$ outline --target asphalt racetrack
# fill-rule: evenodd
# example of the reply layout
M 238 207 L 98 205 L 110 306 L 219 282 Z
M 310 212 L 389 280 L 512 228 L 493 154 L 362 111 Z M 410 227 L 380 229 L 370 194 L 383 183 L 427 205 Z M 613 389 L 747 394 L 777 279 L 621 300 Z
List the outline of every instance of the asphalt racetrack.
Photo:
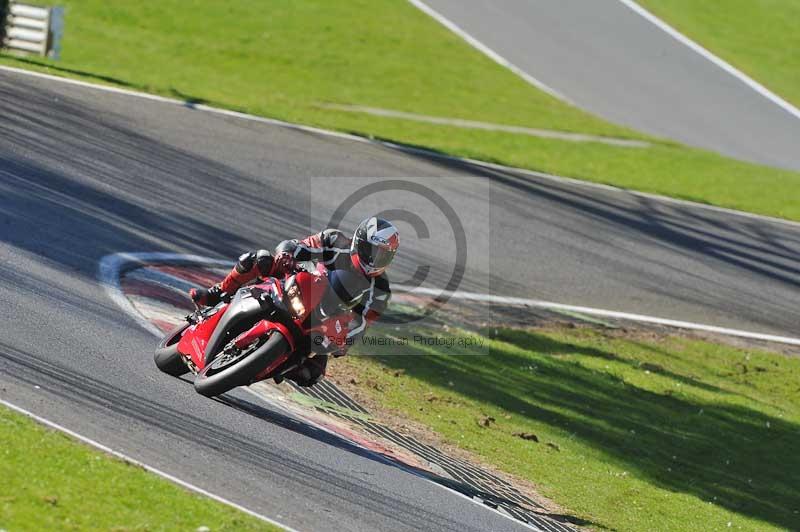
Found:
M 262 408 L 242 409 L 198 396 L 189 385 L 160 374 L 151 363 L 155 339 L 111 301 L 97 280 L 98 261 L 106 255 L 123 251 L 162 251 L 232 258 L 249 249 L 272 246 L 282 239 L 315 231 L 330 218 L 315 213 L 350 184 L 380 182 L 383 177 L 418 178 L 442 194 L 462 220 L 471 245 L 461 289 L 550 300 L 792 336 L 800 314 L 800 227 L 596 188 L 522 176 L 368 144 L 204 112 L 186 107 L 0 71 L 0 299 L 5 315 L 0 324 L 0 397 L 187 481 L 299 529 L 400 530 L 513 530 L 524 526 L 279 413 Z M 417 238 L 408 230 L 392 278 L 407 279 L 422 263 L 433 272 L 425 283 L 436 286 L 453 244 L 450 233 L 429 222 L 429 238 Z M 437 218 L 434 204 L 420 200 L 401 206 L 424 220 Z M 377 198 L 344 217 L 345 228 L 387 202 Z M 240 391 L 232 395 L 253 404 L 255 397 Z
M 800 120 L 632 10 L 619 0 L 505 0 L 501 2 L 486 0 L 424 0 L 426 4 L 519 68 L 584 109 L 616 123 L 630 126 L 634 129 L 712 150 L 740 159 L 793 169 L 800 169 L 800 151 L 796 148 L 800 134 Z

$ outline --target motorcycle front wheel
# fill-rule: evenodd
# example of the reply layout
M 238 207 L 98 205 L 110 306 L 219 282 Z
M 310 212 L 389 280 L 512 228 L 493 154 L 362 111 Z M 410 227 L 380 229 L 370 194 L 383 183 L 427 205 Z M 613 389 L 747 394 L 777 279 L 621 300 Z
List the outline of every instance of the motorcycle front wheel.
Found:
M 163 372 L 175 377 L 183 375 L 189 371 L 188 367 L 184 362 L 178 351 L 178 344 L 181 338 L 183 331 L 190 325 L 187 323 L 183 323 L 168 333 L 161 341 L 155 351 L 154 357 L 154 361 L 157 367 Z
M 250 384 L 255 377 L 263 371 L 279 357 L 287 352 L 290 348 L 289 344 L 281 333 L 274 331 L 265 342 L 244 348 L 241 353 L 228 355 L 220 354 L 196 376 L 194 384 L 195 390 L 204 396 L 211 397 L 224 393 L 236 387 Z

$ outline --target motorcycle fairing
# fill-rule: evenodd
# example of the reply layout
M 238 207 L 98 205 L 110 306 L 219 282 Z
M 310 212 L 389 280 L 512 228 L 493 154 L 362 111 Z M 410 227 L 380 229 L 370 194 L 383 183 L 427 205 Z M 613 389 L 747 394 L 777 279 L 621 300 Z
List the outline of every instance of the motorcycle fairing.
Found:
M 255 321 L 263 312 L 261 302 L 252 296 L 249 289 L 238 290 L 231 302 L 223 307 L 208 319 L 188 328 L 182 337 L 178 345 L 179 352 L 189 356 L 200 371 L 214 358 L 214 357 L 222 347 L 226 337 L 226 333 L 234 327 L 241 326 L 246 320 Z
M 219 310 L 199 323 L 189 326 L 184 332 L 178 344 L 178 351 L 184 355 L 189 356 L 196 367 L 201 370 L 204 366 L 205 354 L 209 338 L 213 333 L 217 325 L 221 320 L 228 309 L 230 305 L 223 305 Z

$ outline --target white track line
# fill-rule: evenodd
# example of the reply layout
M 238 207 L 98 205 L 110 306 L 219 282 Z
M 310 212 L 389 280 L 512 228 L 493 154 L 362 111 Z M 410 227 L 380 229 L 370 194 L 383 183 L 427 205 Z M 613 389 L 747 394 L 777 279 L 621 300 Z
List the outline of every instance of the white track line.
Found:
M 493 123 L 455 118 L 426 115 L 395 110 L 358 105 L 349 105 L 330 103 L 317 104 L 320 108 L 352 113 L 360 113 L 378 116 L 460 128 L 512 133 L 542 138 L 548 138 L 580 143 L 599 143 L 616 146 L 634 148 L 645 148 L 653 146 L 650 142 L 638 140 L 570 132 Z
M 113 86 L 100 84 L 18 68 L 0 65 L 0 70 L 76 86 L 112 93 L 135 97 L 147 100 L 184 107 L 195 110 L 217 114 L 250 121 L 333 137 L 364 143 L 373 143 L 373 141 L 365 137 L 286 122 L 225 109 L 200 104 L 196 104 L 186 101 Z
M 659 18 L 648 11 L 633 0 L 618 0 L 624 5 L 653 24 L 666 33 L 744 83 L 764 97 L 776 104 L 797 118 L 800 118 L 800 110 L 747 75 L 675 29 Z
M 257 513 L 233 502 L 214 494 L 163 471 L 148 465 L 125 454 L 114 450 L 93 439 L 87 437 L 2 399 L 0 399 L 0 404 L 16 412 L 31 418 L 41 424 L 64 433 L 71 437 L 111 455 L 140 467 L 148 471 L 164 478 L 187 489 L 236 509 L 258 519 L 292 532 L 296 530 L 282 523 Z
M 565 96 L 532 76 L 506 59 L 478 40 L 447 18 L 420 0 L 407 0 L 413 5 L 457 35 L 466 42 L 491 59 L 502 66 L 508 69 L 527 82 L 542 91 L 550 95 L 567 103 L 574 105 L 574 103 Z
M 570 305 L 532 299 L 491 295 L 458 291 L 452 292 L 420 287 L 413 287 L 401 285 L 392 286 L 399 291 L 415 295 L 437 296 L 442 295 L 455 299 L 467 300 L 488 303 L 516 305 L 547 309 L 561 310 L 601 317 L 622 319 L 635 322 L 655 324 L 669 327 L 715 333 L 730 336 L 800 346 L 800 338 L 787 337 L 728 328 L 630 313 L 587 307 Z
M 421 154 L 431 158 L 464 163 L 481 168 L 513 173 L 578 187 L 603 190 L 615 193 L 622 193 L 663 203 L 678 205 L 793 227 L 800 228 L 800 222 L 700 203 L 598 183 L 550 174 L 522 168 L 518 168 L 471 159 L 448 155 L 434 151 L 397 144 L 392 142 L 370 139 L 365 137 L 271 119 L 204 105 L 192 104 L 188 102 L 110 86 L 97 84 L 11 67 L 0 65 L 0 70 L 86 88 L 140 98 L 249 121 L 351 141 L 382 147 L 410 154 Z
M 121 274 L 135 264 L 155 264 L 160 262 L 168 264 L 182 263 L 207 264 L 230 266 L 232 262 L 217 259 L 183 254 L 151 252 L 153 253 L 118 253 L 105 256 L 101 259 L 98 269 L 98 279 L 109 298 L 113 301 L 139 324 L 144 329 L 158 337 L 162 336 L 163 332 L 139 314 L 121 290 L 120 281 Z
M 707 332 L 736 337 L 800 346 L 800 338 L 788 337 L 658 317 L 618 311 L 550 302 L 542 300 L 458 291 L 453 292 L 421 287 L 415 287 L 395 284 L 393 290 L 414 295 L 434 296 L 445 295 L 453 299 L 468 300 L 489 303 L 516 305 L 581 313 L 593 316 L 622 319 L 635 322 L 655 324 L 669 327 Z M 99 278 L 110 298 L 135 319 L 143 327 L 157 336 L 164 334 L 141 316 L 122 293 L 119 282 L 119 276 L 125 270 L 136 264 L 174 263 L 203 264 L 230 267 L 234 262 L 193 255 L 170 253 L 131 252 L 108 255 L 101 259 L 98 273 Z

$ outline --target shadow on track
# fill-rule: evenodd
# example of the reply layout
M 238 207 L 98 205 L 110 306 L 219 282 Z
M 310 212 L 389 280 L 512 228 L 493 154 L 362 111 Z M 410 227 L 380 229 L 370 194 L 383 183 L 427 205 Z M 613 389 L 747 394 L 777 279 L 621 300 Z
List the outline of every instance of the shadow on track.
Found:
M 98 260 L 108 253 L 132 250 L 157 250 L 208 253 L 209 248 L 230 258 L 251 247 L 255 235 L 271 235 L 276 242 L 291 234 L 303 234 L 308 223 L 308 210 L 303 208 L 303 197 L 289 202 L 282 191 L 272 190 L 257 178 L 158 141 L 155 135 L 147 137 L 104 117 L 94 115 L 79 104 L 42 92 L 31 92 L 22 103 L 7 80 L 0 80 L 0 138 L 13 149 L 0 153 L 0 231 L 0 240 L 92 277 Z M 223 216 L 225 212 L 254 213 L 250 219 Z
M 355 471 L 350 474 L 335 474 L 297 453 L 273 451 L 262 442 L 228 431 L 210 421 L 153 401 L 148 398 L 108 384 L 63 366 L 48 362 L 0 342 L 0 363 L 20 381 L 34 386 L 40 386 L 56 396 L 80 407 L 87 415 L 102 413 L 116 417 L 121 414 L 136 421 L 155 427 L 167 435 L 171 442 L 165 454 L 180 448 L 181 441 L 188 441 L 206 447 L 209 451 L 222 452 L 228 460 L 264 474 L 279 476 L 284 484 L 298 484 L 309 490 L 334 498 L 346 493 L 374 512 L 389 520 L 410 528 L 421 529 L 433 528 L 455 532 L 464 531 L 464 523 L 452 521 L 373 488 Z M 236 397 L 224 396 L 219 401 L 239 411 L 373 461 L 392 466 L 399 465 L 383 457 L 362 449 L 339 437 L 316 429 L 297 420 L 274 411 L 264 409 Z M 133 425 L 126 430 L 136 430 Z
M 248 173 L 159 140 L 159 131 L 143 131 L 125 115 L 99 114 L 83 103 L 40 89 L 27 91 L 23 100 L 13 78 L 0 80 L 0 137 L 7 149 L 0 150 L 0 215 L 5 223 L 0 226 L 0 240 L 59 264 L 87 277 L 95 275 L 94 269 L 101 256 L 120 251 L 172 251 L 233 258 L 257 246 L 269 248 L 286 238 L 299 237 L 322 229 L 327 221 L 311 214 L 310 178 L 304 169 L 281 153 L 276 153 L 277 167 L 297 174 L 290 187 L 281 187 L 281 179 Z M 397 278 L 415 270 L 418 263 L 435 263 L 439 258 L 432 256 L 398 257 Z M 203 138 L 204 132 L 192 131 L 188 136 Z M 265 145 L 265 149 L 280 150 L 280 146 Z M 300 138 L 310 133 L 292 132 Z M 259 126 L 243 123 L 243 129 Z M 462 288 L 472 288 L 468 279 Z
M 627 279 L 630 284 L 670 299 L 677 299 L 714 310 L 722 315 L 741 316 L 770 328 L 778 327 L 786 331 L 794 330 L 800 317 L 800 227 L 715 212 L 680 204 L 660 202 L 650 198 L 624 193 L 612 195 L 593 189 L 518 174 L 514 172 L 475 166 L 466 162 L 444 158 L 418 151 L 405 152 L 401 146 L 399 151 L 449 170 L 458 170 L 481 176 L 491 181 L 492 206 L 530 220 L 530 227 L 554 228 L 573 237 L 572 242 L 555 242 L 566 247 L 585 240 L 604 249 L 596 258 L 607 265 L 614 264 L 613 280 Z M 492 276 L 492 287 L 502 293 L 523 293 L 530 288 L 506 278 Z M 526 245 L 520 242 L 509 242 L 492 234 L 491 256 L 502 256 L 506 245 Z M 582 248 L 583 260 L 590 260 L 597 251 Z M 537 247 L 531 246 L 531 260 L 537 260 Z M 593 281 L 599 284 L 609 282 L 610 278 L 598 278 Z M 542 210 L 531 211 L 531 205 L 543 206 Z M 770 294 L 763 292 L 763 286 L 770 286 Z M 521 242 L 526 235 L 517 233 Z

